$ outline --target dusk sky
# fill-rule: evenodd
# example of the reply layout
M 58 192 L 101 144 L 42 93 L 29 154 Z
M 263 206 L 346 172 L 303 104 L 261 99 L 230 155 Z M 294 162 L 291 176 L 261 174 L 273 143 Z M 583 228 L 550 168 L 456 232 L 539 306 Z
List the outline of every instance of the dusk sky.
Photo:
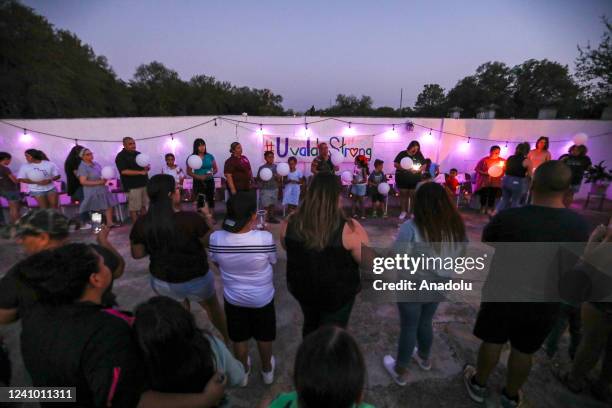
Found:
M 212 1 L 27 0 L 23 3 L 33 8 L 57 27 L 74 32 L 98 54 L 106 56 L 119 77 L 128 81 L 139 64 L 156 60 L 175 70 L 186 80 L 197 74 L 205 74 L 236 85 L 270 89 L 284 97 L 284 107 L 303 111 L 313 105 L 324 109 L 340 93 L 372 96 L 375 106 L 399 106 L 400 88 L 404 87 L 404 106 L 411 106 L 425 83 L 438 83 L 448 91 L 463 77 L 472 74 L 480 63 L 497 60 L 512 66 L 530 58 L 555 60 L 573 69 L 578 44 L 598 44 L 604 28 L 600 18 L 603 14 L 612 19 L 612 0 L 529 0 L 497 1 L 493 0 L 362 1 Z

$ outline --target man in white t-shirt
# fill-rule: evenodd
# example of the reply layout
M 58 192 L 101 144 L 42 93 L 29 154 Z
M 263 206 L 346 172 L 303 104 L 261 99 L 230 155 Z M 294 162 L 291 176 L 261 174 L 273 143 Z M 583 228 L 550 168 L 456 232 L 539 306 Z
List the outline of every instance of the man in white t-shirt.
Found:
M 253 337 L 257 342 L 263 369 L 262 374 L 264 383 L 271 384 L 274 378 L 275 359 L 272 353 L 272 345 L 276 335 L 276 324 L 274 303 L 273 266 L 276 262 L 276 246 L 271 232 L 252 229 L 257 221 L 256 195 L 252 192 L 238 192 L 227 201 L 227 214 L 222 226 L 224 230 L 216 231 L 210 236 L 210 254 L 209 259 L 219 267 L 224 287 L 224 305 L 227 321 L 229 336 L 234 345 L 234 354 L 243 364 L 247 373 L 243 386 L 247 384 L 250 371 L 250 359 L 248 355 L 248 341 Z

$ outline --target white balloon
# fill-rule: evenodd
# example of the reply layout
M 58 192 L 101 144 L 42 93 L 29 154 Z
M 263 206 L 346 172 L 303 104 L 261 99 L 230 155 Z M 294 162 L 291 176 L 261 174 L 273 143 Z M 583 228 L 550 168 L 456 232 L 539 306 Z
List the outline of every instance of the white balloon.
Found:
M 44 173 L 36 169 L 30 169 L 27 173 L 27 175 L 28 179 L 35 182 L 39 182 L 45 179 L 45 177 Z
M 494 165 L 489 168 L 488 171 L 489 176 L 493 177 L 494 178 L 499 177 L 502 175 L 503 171 L 503 167 L 498 165 Z
M 113 167 L 111 166 L 106 166 L 101 169 L 101 175 L 103 179 L 107 179 L 107 180 L 116 178 L 115 177 L 115 171 Z
M 409 157 L 405 157 L 401 159 L 400 164 L 400 165 L 402 168 L 407 170 L 412 169 L 414 164 L 412 159 Z
M 579 145 L 583 145 L 587 143 L 588 137 L 586 134 L 581 132 L 574 135 L 572 141 L 573 139 L 574 144 Z
M 187 162 L 188 166 L 192 169 L 200 169 L 202 166 L 203 162 L 201 158 L 197 155 L 190 155 L 187 160 Z
M 336 150 L 332 150 L 331 153 L 331 160 L 334 165 L 340 165 L 344 160 L 344 156 L 340 151 Z
M 144 167 L 148 166 L 150 163 L 150 159 L 148 155 L 144 153 L 141 153 L 136 156 L 136 162 L 139 166 Z
M 384 182 L 383 182 L 379 184 L 377 188 L 378 192 L 383 195 L 387 195 L 388 194 L 390 190 L 390 186 L 388 183 Z
M 281 176 L 287 176 L 290 172 L 290 167 L 288 163 L 279 163 L 277 166 L 277 173 Z
M 352 173 L 350 171 L 346 170 L 341 173 L 341 177 L 343 181 L 347 182 L 351 182 L 353 177 Z
M 273 173 L 271 169 L 267 168 L 264 168 L 260 170 L 259 175 L 260 179 L 264 181 L 268 181 L 272 179 L 273 175 Z

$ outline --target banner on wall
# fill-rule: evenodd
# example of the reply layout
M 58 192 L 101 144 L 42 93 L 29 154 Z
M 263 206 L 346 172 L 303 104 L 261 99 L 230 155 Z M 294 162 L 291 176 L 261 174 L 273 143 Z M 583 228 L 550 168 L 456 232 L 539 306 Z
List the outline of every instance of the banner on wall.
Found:
M 336 150 L 343 154 L 345 162 L 354 162 L 355 157 L 359 155 L 365 155 L 370 161 L 373 153 L 373 135 L 337 136 L 320 136 L 314 139 L 309 138 L 305 139 L 296 137 L 272 135 L 263 135 L 263 151 L 273 151 L 276 157 L 285 160 L 292 156 L 297 158 L 298 162 L 311 162 L 319 154 L 317 146 L 321 143 L 326 143 L 329 147 L 330 153 Z

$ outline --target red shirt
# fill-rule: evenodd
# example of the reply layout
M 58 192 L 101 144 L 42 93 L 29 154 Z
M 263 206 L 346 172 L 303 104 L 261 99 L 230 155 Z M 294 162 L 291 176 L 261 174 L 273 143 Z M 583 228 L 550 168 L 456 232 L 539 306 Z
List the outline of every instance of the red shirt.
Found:
M 244 156 L 238 157 L 232 156 L 225 161 L 224 168 L 224 174 L 231 174 L 233 179 L 234 185 L 237 191 L 244 190 L 250 190 L 253 176 L 250 163 L 247 157 L 243 155 Z
M 457 191 L 457 186 L 458 188 L 459 184 L 458 180 L 454 177 L 447 176 L 446 179 L 446 184 L 449 189 L 454 193 Z

